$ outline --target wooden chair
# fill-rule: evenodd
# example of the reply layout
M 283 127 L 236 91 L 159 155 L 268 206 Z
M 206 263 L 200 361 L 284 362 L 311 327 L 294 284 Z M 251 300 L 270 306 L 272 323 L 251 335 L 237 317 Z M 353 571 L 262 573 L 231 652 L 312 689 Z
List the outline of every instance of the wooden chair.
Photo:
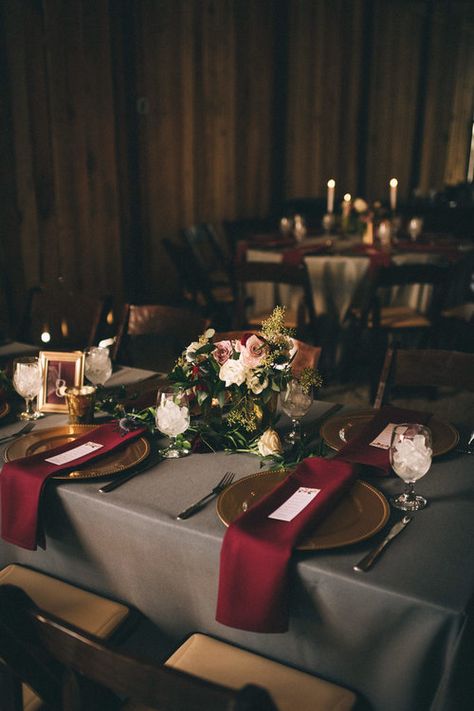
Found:
M 116 340 L 111 353 L 113 359 L 121 364 L 168 371 L 184 348 L 206 330 L 210 320 L 203 316 L 201 312 L 190 306 L 172 306 L 157 304 L 138 305 L 134 304 L 125 304 L 122 311 L 122 315 L 118 326 Z
M 316 316 L 308 272 L 305 264 L 289 265 L 282 263 L 260 262 L 249 261 L 236 265 L 234 275 L 237 293 L 234 321 L 234 327 L 239 329 L 254 328 L 270 315 L 275 305 L 287 306 L 286 319 L 286 326 L 296 329 L 296 336 L 304 340 L 314 342 L 316 335 Z M 279 285 L 285 285 L 299 291 L 292 305 L 281 303 L 277 295 L 274 295 L 274 300 L 270 309 L 262 311 L 251 310 L 252 301 L 248 296 L 248 285 L 271 284 L 276 290 Z
M 201 309 L 205 316 L 209 317 L 215 327 L 224 329 L 229 327 L 234 303 L 234 294 L 228 286 L 216 284 L 211 281 L 208 274 L 195 259 L 193 254 L 186 245 L 177 243 L 165 238 L 162 243 L 176 271 L 181 288 L 182 299 Z
M 26 306 L 21 324 L 17 332 L 17 339 L 50 350 L 61 350 L 82 349 L 88 346 L 96 345 L 103 336 L 111 301 L 111 297 L 95 297 L 89 294 L 76 292 L 68 289 L 61 281 L 57 284 L 46 286 L 34 286 L 28 293 Z
M 204 223 L 199 225 L 195 225 L 186 228 L 181 231 L 182 236 L 185 243 L 199 265 L 202 272 L 206 274 L 210 282 L 214 286 L 226 287 L 232 291 L 232 274 L 231 263 L 227 258 L 221 246 L 216 230 L 212 224 L 208 223 Z
M 350 711 L 357 698 L 352 692 L 330 683 L 200 634 L 193 635 L 162 665 L 123 653 L 116 648 L 36 607 L 22 590 L 7 585 L 0 593 L 1 606 L 0 611 L 0 651 L 3 661 L 4 711 L 20 711 L 19 679 L 26 680 L 52 708 L 64 711 L 111 711 L 118 708 L 170 711 L 286 711 L 293 709 L 300 711 Z M 275 698 L 274 702 L 261 683 L 267 684 Z
M 321 354 L 321 348 L 306 343 L 294 338 L 293 340 L 297 348 L 297 352 L 292 363 L 292 370 L 297 376 L 305 368 L 309 367 L 316 370 Z M 213 338 L 214 342 L 225 340 L 241 340 L 244 335 L 249 333 L 259 334 L 257 330 L 246 331 L 242 330 L 239 331 L 232 331 L 216 333 Z
M 0 595 L 6 587 L 14 586 L 26 593 L 37 606 L 68 623 L 76 626 L 102 640 L 116 636 L 124 631 L 133 616 L 130 609 L 125 605 L 84 590 L 45 574 L 17 564 L 12 564 L 0 570 Z M 19 699 L 21 689 L 19 683 L 14 684 L 16 692 L 8 692 L 2 685 L 2 666 L 0 662 L 0 708 L 4 711 L 23 708 Z M 42 686 L 32 684 L 23 688 L 23 706 L 30 711 L 38 711 L 44 707 L 40 698 Z M 4 663 L 3 649 L 4 637 L 0 634 L 0 658 Z M 29 668 L 27 658 L 19 655 L 18 663 Z M 9 617 L 2 604 L 0 612 Z M 14 697 L 17 705 L 12 705 Z M 28 677 L 20 680 L 27 682 Z M 35 694 L 32 688 L 40 693 Z
M 448 387 L 456 388 L 460 390 L 474 392 L 474 354 L 453 351 L 439 350 L 399 349 L 389 348 L 386 354 L 373 407 L 378 408 L 390 400 L 396 388 L 412 389 Z
M 371 400 L 375 397 L 376 388 L 385 352 L 388 346 L 418 347 L 432 347 L 436 345 L 443 299 L 450 276 L 450 268 L 442 264 L 426 263 L 383 266 L 374 271 L 362 296 L 358 295 L 359 303 L 354 303 L 349 310 L 348 323 L 352 322 L 355 342 L 360 340 L 365 331 L 368 335 L 368 340 L 371 375 Z M 430 291 L 424 311 L 409 305 L 394 305 L 390 302 L 392 290 L 396 287 L 413 287 L 417 285 L 427 287 Z
M 450 269 L 444 264 L 414 264 L 392 265 L 376 269 L 371 279 L 360 315 L 362 326 L 367 327 L 377 334 L 382 332 L 392 335 L 418 331 L 428 338 L 433 335 L 439 320 L 443 297 L 450 274 Z M 425 313 L 419 309 L 408 305 L 404 306 L 384 305 L 382 292 L 391 290 L 395 287 L 422 285 L 432 288 Z

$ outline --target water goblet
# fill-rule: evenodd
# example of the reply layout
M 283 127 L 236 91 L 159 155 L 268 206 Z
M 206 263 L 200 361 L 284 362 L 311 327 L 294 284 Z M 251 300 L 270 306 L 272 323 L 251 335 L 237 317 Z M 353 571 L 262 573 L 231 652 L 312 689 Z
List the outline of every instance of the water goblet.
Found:
M 103 385 L 110 377 L 112 373 L 112 363 L 110 357 L 108 348 L 98 347 L 91 347 L 85 351 L 85 359 L 84 370 L 86 378 L 95 385 Z
M 22 396 L 25 400 L 25 411 L 20 413 L 19 419 L 26 420 L 36 420 L 44 415 L 36 409 L 33 402 L 40 392 L 42 381 L 42 369 L 40 361 L 38 357 L 32 357 L 28 356 L 15 359 L 13 367 L 13 385 L 18 394 Z
M 186 391 L 181 388 L 165 387 L 158 390 L 157 401 L 156 415 L 155 419 L 157 428 L 170 439 L 168 447 L 161 450 L 162 456 L 166 458 L 177 458 L 185 456 L 189 454 L 190 450 L 185 448 L 177 440 L 178 435 L 182 434 L 188 429 L 190 422 L 190 415 L 188 397 Z
M 285 442 L 293 445 L 298 443 L 301 439 L 301 425 L 300 420 L 309 410 L 313 401 L 313 394 L 311 388 L 308 392 L 299 381 L 294 379 L 289 382 L 286 389 L 280 395 L 280 403 L 283 410 L 292 420 L 292 428 L 288 434 L 283 438 Z
M 430 468 L 432 460 L 432 440 L 431 431 L 423 425 L 410 423 L 412 424 L 402 424 L 395 426 L 392 433 L 389 454 L 391 465 L 394 471 L 405 483 L 405 491 L 396 497 L 390 498 L 393 506 L 404 511 L 415 511 L 423 508 L 427 505 L 427 501 L 424 497 L 415 494 L 414 483 L 426 474 Z
M 335 225 L 335 217 L 333 213 L 328 213 L 323 216 L 322 220 L 322 224 L 324 231 L 325 232 L 327 236 L 331 234 L 333 229 Z

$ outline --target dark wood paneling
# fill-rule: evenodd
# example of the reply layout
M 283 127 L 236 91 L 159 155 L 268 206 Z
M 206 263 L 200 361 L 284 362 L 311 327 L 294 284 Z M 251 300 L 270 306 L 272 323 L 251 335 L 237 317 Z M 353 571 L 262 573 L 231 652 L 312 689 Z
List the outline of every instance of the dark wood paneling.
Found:
M 7 220 L 2 224 L 4 260 L 15 273 L 10 310 L 14 320 L 25 287 L 62 276 L 73 287 L 130 298 L 168 299 L 176 294 L 175 277 L 161 248 L 161 239 L 194 222 L 268 215 L 286 198 L 325 196 L 327 178 L 336 178 L 338 199 L 347 191 L 372 199 L 388 199 L 388 179 L 394 174 L 400 181 L 400 197 L 407 197 L 418 173 L 422 191 L 464 179 L 474 88 L 474 3 L 458 0 L 180 0 L 3 0 L 1 6 L 6 82 L 2 89 L 2 140 L 7 150 L 2 179 L 8 201 Z M 426 33 L 427 7 L 433 10 L 432 32 Z

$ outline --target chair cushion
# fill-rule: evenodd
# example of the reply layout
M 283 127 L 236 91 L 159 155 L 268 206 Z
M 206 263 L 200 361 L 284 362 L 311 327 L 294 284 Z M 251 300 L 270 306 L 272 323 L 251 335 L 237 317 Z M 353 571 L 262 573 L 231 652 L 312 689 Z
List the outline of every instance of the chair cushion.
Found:
M 231 688 L 237 689 L 249 683 L 260 685 L 270 693 L 279 711 L 347 711 L 355 706 L 356 695 L 351 691 L 308 674 L 202 634 L 196 633 L 187 639 L 171 656 L 166 662 L 167 666 Z
M 105 639 L 113 633 L 129 614 L 129 608 L 122 604 L 81 589 L 40 572 L 12 563 L 0 571 L 0 585 L 9 584 L 17 586 L 30 596 L 38 607 L 98 637 Z M 42 707 L 41 701 L 29 688 L 23 685 L 23 701 L 25 711 L 36 711 Z
M 392 307 L 382 307 L 380 314 L 380 327 L 386 329 L 423 328 L 428 328 L 431 324 L 429 319 L 415 310 L 405 306 L 394 306 Z

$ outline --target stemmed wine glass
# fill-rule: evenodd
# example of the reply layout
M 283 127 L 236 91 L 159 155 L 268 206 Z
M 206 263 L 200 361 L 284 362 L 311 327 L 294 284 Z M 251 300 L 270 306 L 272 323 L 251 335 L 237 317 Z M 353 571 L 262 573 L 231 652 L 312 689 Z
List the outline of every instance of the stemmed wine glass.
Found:
M 84 370 L 86 378 L 95 385 L 103 385 L 110 377 L 112 373 L 112 363 L 110 357 L 108 348 L 96 347 L 91 347 L 85 351 L 85 357 Z
M 155 419 L 157 428 L 164 434 L 168 436 L 170 440 L 168 447 L 161 450 L 162 456 L 166 458 L 177 458 L 185 456 L 189 454 L 190 450 L 183 447 L 177 439 L 177 436 L 183 433 L 188 429 L 190 422 L 190 415 L 188 397 L 186 392 L 183 388 L 169 387 L 164 387 L 158 390 L 157 401 L 156 415 Z
M 424 508 L 427 504 L 427 500 L 423 497 L 415 494 L 414 483 L 429 471 L 432 460 L 432 440 L 431 431 L 425 426 L 418 424 L 401 424 L 394 427 L 392 434 L 389 452 L 390 462 L 394 471 L 405 483 L 405 492 L 391 499 L 392 506 L 405 511 L 414 511 Z
M 292 379 L 288 384 L 285 390 L 280 393 L 280 403 L 283 410 L 292 420 L 292 428 L 288 434 L 284 437 L 284 441 L 290 444 L 295 444 L 301 440 L 301 425 L 300 420 L 309 410 L 313 401 L 313 396 L 312 389 L 306 390 L 298 380 Z
M 15 389 L 25 400 L 25 411 L 19 414 L 19 419 L 26 420 L 36 420 L 44 415 L 33 406 L 33 401 L 38 395 L 40 391 L 42 382 L 42 370 L 39 358 L 32 356 L 16 358 L 13 367 L 13 384 Z

